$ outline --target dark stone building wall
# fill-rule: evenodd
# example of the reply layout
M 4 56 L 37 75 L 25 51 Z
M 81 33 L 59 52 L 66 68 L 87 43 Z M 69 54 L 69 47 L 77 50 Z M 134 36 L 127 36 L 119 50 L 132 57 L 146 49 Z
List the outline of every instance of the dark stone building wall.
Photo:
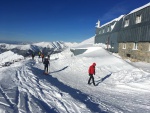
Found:
M 126 43 L 119 43 L 119 55 L 123 57 L 124 58 L 128 58 L 132 61 L 140 61 L 149 62 L 150 64 L 150 42 L 141 42 L 137 43 L 137 49 L 133 49 L 134 43 L 132 42 L 128 43 L 130 42 Z M 124 44 L 126 44 L 126 49 L 123 49 Z

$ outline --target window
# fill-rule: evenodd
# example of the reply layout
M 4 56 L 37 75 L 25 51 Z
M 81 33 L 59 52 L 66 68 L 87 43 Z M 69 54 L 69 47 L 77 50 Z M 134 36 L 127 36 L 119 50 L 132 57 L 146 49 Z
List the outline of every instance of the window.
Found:
M 137 15 L 136 18 L 136 24 L 141 23 L 141 15 Z
M 130 57 L 132 55 L 130 54 L 126 54 L 127 57 Z
M 138 50 L 138 44 L 135 42 L 133 46 L 133 50 Z
M 126 43 L 123 43 L 123 49 L 126 49 Z
M 105 30 L 103 28 L 103 34 Z
M 129 19 L 126 19 L 125 22 L 124 27 L 130 26 L 129 25 Z
M 101 30 L 100 29 L 99 34 L 101 34 Z
M 108 25 L 107 32 L 111 31 L 110 30 L 109 27 Z

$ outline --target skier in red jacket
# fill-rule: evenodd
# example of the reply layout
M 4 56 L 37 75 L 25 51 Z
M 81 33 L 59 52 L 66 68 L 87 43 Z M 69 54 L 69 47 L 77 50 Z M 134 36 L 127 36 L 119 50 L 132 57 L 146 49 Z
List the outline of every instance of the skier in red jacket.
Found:
M 89 68 L 89 70 L 88 70 L 90 78 L 89 77 L 88 84 L 90 84 L 91 79 L 92 79 L 94 87 L 95 85 L 96 87 L 93 75 L 95 75 L 95 69 L 96 63 L 93 63 Z

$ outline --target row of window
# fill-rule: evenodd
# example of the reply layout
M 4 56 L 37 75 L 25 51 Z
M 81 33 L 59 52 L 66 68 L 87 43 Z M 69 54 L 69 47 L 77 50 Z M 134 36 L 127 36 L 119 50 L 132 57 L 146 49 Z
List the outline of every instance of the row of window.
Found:
M 137 15 L 136 17 L 135 24 L 141 23 L 142 16 L 141 15 Z M 124 23 L 124 27 L 130 26 L 129 25 L 129 19 L 126 19 Z M 104 28 L 98 32 L 100 33 L 98 34 L 102 34 L 105 33 L 105 28 Z M 112 29 L 111 30 L 110 26 L 107 27 L 107 32 L 110 32 Z
M 137 15 L 136 17 L 135 24 L 141 23 L 142 16 L 141 15 Z M 124 24 L 124 28 L 125 27 L 129 26 L 129 19 L 126 19 Z
M 133 50 L 138 50 L 138 43 L 135 42 L 133 45 Z M 123 43 L 123 48 L 121 49 L 126 49 L 126 43 Z M 148 50 L 150 51 L 150 43 L 149 46 Z
M 135 42 L 133 45 L 133 50 L 138 50 L 138 44 Z M 123 49 L 126 49 L 126 43 L 123 43 Z
M 101 34 L 105 33 L 105 28 L 104 28 L 98 32 L 100 33 L 98 34 Z M 109 32 L 113 29 L 111 29 L 110 26 L 107 27 L 107 32 Z

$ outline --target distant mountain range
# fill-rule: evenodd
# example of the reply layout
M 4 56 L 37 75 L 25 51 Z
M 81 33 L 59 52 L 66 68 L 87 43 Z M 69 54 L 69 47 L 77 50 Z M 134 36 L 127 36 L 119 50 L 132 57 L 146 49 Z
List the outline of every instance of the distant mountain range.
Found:
M 25 43 L 14 41 L 7 41 L 7 43 L 3 43 L 6 41 L 1 41 L 0 46 L 0 53 L 4 53 L 3 52 L 11 50 L 11 51 L 20 55 L 23 55 L 25 57 L 31 55 L 32 53 L 37 54 L 38 54 L 39 51 L 45 54 L 46 55 L 48 54 L 60 52 L 69 47 L 77 43 L 73 43 L 67 42 L 66 43 L 61 41 L 51 42 L 47 42 L 31 43 Z
M 23 56 L 25 57 L 29 56 L 33 53 L 37 55 L 39 51 L 45 54 L 45 55 L 53 53 L 53 54 L 56 53 L 60 52 L 67 48 L 70 48 L 80 46 L 87 44 L 94 44 L 94 36 L 88 39 L 83 41 L 84 42 L 79 43 L 63 42 L 63 41 L 47 42 L 42 42 L 36 43 L 26 42 L 14 41 L 10 41 L 0 40 L 0 54 L 6 51 L 11 51 L 18 54 Z

